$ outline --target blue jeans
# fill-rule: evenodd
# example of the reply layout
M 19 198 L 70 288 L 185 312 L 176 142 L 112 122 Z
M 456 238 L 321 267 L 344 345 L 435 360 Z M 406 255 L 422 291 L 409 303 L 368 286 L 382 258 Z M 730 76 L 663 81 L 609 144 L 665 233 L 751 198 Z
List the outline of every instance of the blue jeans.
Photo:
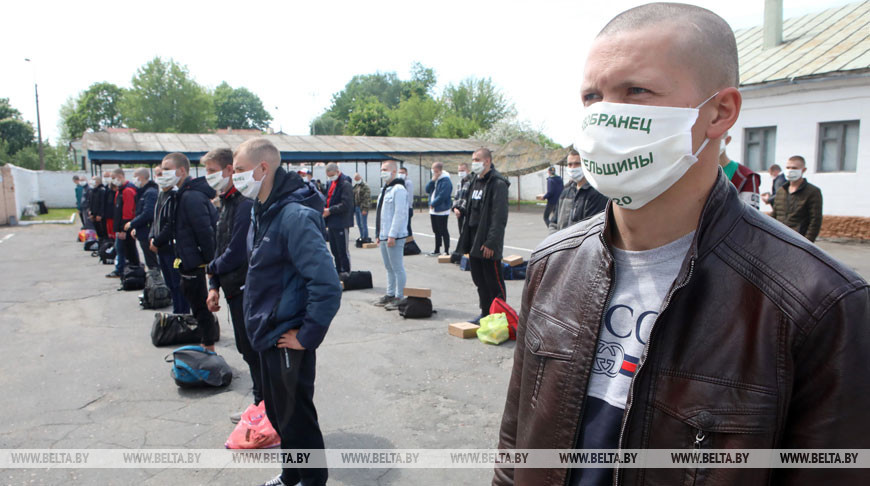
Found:
M 166 252 L 164 253 L 158 253 L 159 264 L 164 278 L 164 282 L 170 290 L 173 306 L 173 314 L 186 314 L 190 313 L 190 307 L 183 295 L 180 286 L 180 275 L 178 270 L 173 268 L 173 264 L 176 257 L 173 253 Z
M 394 296 L 399 299 L 403 298 L 403 293 L 406 281 L 406 275 L 403 263 L 403 259 L 405 238 L 397 239 L 393 248 L 388 247 L 386 240 L 382 240 L 379 245 L 383 261 L 387 272 L 388 282 L 386 290 L 386 295 Z
M 120 275 L 123 275 L 123 271 L 126 264 L 126 258 L 125 254 L 124 241 L 116 237 L 114 247 L 116 256 L 115 261 L 115 272 Z
M 362 214 L 361 208 L 355 206 L 355 218 L 360 234 L 360 238 L 364 239 L 369 237 L 368 229 L 367 224 L 367 214 Z

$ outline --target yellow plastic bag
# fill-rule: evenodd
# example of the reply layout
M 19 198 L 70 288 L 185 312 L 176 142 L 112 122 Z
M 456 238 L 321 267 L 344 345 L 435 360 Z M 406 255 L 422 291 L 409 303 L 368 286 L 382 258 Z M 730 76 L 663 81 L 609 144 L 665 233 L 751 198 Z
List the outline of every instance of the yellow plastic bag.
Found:
M 480 327 L 477 331 L 477 336 L 480 341 L 489 344 L 499 345 L 509 339 L 509 325 L 505 313 L 498 314 L 491 314 L 480 319 Z

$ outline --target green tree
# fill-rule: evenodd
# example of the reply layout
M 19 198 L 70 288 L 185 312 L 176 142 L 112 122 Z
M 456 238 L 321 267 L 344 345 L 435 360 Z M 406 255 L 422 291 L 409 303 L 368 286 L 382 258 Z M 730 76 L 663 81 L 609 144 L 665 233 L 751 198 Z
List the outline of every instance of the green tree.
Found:
M 441 109 L 439 103 L 430 97 L 421 97 L 414 93 L 410 98 L 403 100 L 392 113 L 393 124 L 390 130 L 390 136 L 413 137 L 434 137 Z
M 327 113 L 324 113 L 313 120 L 310 124 L 310 135 L 342 135 L 344 132 L 344 124 Z
M 34 129 L 32 125 L 22 119 L 20 111 L 11 106 L 8 98 L 0 98 L 0 142 L 3 142 L 4 149 L 10 156 L 34 143 Z
M 533 128 L 529 122 L 525 121 L 521 122 L 516 120 L 503 120 L 496 123 L 487 130 L 481 130 L 473 134 L 473 138 L 495 144 L 503 144 L 516 139 L 523 139 L 528 140 L 550 149 L 558 149 L 563 147 L 547 136 L 540 130 Z
M 186 66 L 177 63 L 173 60 L 165 61 L 158 57 L 138 69 L 132 80 L 132 88 L 125 93 L 121 106 L 121 112 L 129 127 L 146 132 L 162 132 L 195 133 L 208 131 L 214 128 L 216 121 L 212 96 L 192 79 Z
M 454 113 L 447 113 L 441 121 L 435 130 L 435 137 L 440 138 L 469 138 L 482 128 L 474 121 L 460 116 Z
M 69 99 L 61 108 L 61 140 L 71 140 L 80 138 L 86 130 L 98 131 L 113 127 L 120 127 L 124 126 L 121 110 L 121 105 L 125 90 L 112 83 L 106 82 L 99 82 L 93 84 L 75 99 Z
M 255 129 L 265 131 L 268 127 L 272 117 L 265 109 L 261 99 L 254 93 L 243 87 L 233 89 L 228 83 L 223 82 L 215 89 L 213 97 L 218 128 Z
M 350 121 L 350 115 L 358 101 L 368 98 L 373 97 L 387 108 L 394 108 L 401 102 L 403 87 L 402 81 L 398 79 L 395 72 L 389 73 L 378 73 L 366 75 L 356 75 L 348 82 L 343 90 L 333 95 L 332 106 L 326 111 L 330 116 L 346 124 Z
M 495 87 L 490 78 L 479 79 L 473 78 L 468 78 L 455 85 L 451 84 L 446 87 L 441 100 L 447 105 L 449 112 L 459 117 L 472 121 L 481 129 L 486 130 L 499 121 L 516 115 L 516 110 L 503 94 Z
M 416 96 L 422 99 L 429 98 L 433 98 L 432 93 L 437 82 L 437 78 L 434 69 L 426 67 L 418 62 L 412 63 L 411 74 L 411 80 L 403 83 L 403 88 L 402 99 L 405 100 L 410 98 Z
M 11 163 L 17 166 L 33 170 L 39 170 L 40 168 L 38 149 L 36 145 L 32 144 L 11 155 L 7 150 L 4 142 L 0 141 L 0 163 Z M 44 148 L 45 170 L 73 170 L 79 168 L 68 151 L 66 145 L 60 144 L 53 146 L 48 143 L 44 143 L 43 148 Z
M 347 134 L 352 135 L 381 136 L 388 136 L 391 122 L 388 108 L 374 96 L 369 96 L 356 100 L 349 115 L 349 120 L 346 129 Z

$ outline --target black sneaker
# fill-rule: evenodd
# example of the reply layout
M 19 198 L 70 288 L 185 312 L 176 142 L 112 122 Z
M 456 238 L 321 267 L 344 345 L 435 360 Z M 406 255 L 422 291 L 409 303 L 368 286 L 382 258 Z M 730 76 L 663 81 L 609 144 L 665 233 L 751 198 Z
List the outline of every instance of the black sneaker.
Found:
M 106 275 L 105 277 L 108 278 L 119 278 L 122 276 L 116 271 L 112 271 L 112 272 Z
M 479 315 L 475 318 L 472 320 L 467 321 L 473 324 L 478 325 L 480 324 L 480 320 L 485 316 L 481 314 L 482 315 Z
M 373 305 L 380 307 L 384 307 L 395 299 L 395 297 L 389 295 L 385 295 L 378 300 L 374 302 L 373 301 Z

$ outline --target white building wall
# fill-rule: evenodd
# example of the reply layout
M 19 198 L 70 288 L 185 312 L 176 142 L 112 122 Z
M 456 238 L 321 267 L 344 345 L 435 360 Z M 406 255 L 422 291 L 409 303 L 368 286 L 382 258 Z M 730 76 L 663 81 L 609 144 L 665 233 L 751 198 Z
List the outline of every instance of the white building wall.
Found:
M 743 106 L 737 123 L 731 130 L 732 141 L 728 146 L 728 154 L 732 159 L 740 161 L 743 155 L 744 128 L 776 126 L 775 162 L 783 167 L 789 156 L 801 154 L 807 161 L 807 180 L 821 188 L 824 200 L 823 213 L 829 215 L 870 217 L 870 129 L 870 77 L 846 80 L 807 82 L 784 86 L 743 91 Z M 860 120 L 856 172 L 816 173 L 818 153 L 819 123 L 849 120 Z M 766 172 L 762 172 L 762 192 L 769 192 L 772 181 Z M 764 210 L 770 210 L 769 206 L 762 205 Z

